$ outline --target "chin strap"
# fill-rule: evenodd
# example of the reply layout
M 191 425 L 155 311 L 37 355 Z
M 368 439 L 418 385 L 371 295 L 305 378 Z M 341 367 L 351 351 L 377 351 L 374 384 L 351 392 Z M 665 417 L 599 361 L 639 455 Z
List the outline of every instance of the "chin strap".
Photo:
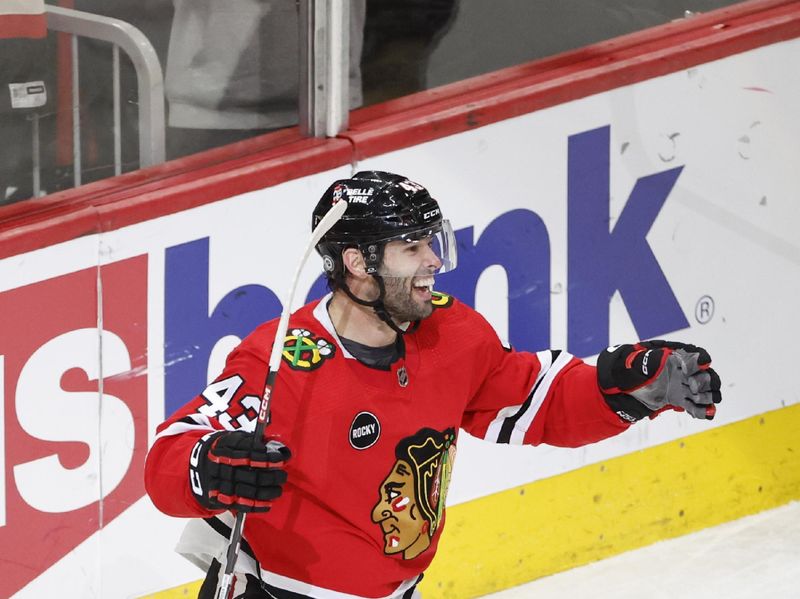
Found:
M 341 286 L 349 298 L 360 305 L 373 308 L 377 316 L 399 335 L 401 339 L 405 332 L 393 320 L 386 310 L 383 300 L 385 296 L 385 285 L 383 279 L 380 275 L 373 275 L 379 287 L 379 297 L 375 300 L 369 301 L 358 297 L 351 291 L 346 283 Z

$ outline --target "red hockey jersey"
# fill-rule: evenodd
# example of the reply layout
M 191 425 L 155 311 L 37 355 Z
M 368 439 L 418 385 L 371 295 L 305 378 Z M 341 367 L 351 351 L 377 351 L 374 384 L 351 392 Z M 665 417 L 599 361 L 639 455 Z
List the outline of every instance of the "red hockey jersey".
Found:
M 412 585 L 432 560 L 443 528 L 446 494 L 461 428 L 478 437 L 497 443 L 580 446 L 617 434 L 628 427 L 606 406 L 597 386 L 595 369 L 563 351 L 520 352 L 504 347 L 487 321 L 473 309 L 444 294 L 434 295 L 434 313 L 405 335 L 405 356 L 386 371 L 367 367 L 352 357 L 340 343 L 327 312 L 327 298 L 305 306 L 292 315 L 282 354 L 283 362 L 273 389 L 272 418 L 266 434 L 285 443 L 292 452 L 284 494 L 267 514 L 249 514 L 243 535 L 259 562 L 263 579 L 272 585 L 304 595 L 323 598 L 364 597 L 392 597 Z M 161 425 L 146 464 L 146 488 L 155 505 L 167 515 L 208 518 L 216 514 L 198 505 L 189 487 L 189 453 L 199 437 L 213 429 L 253 429 L 267 371 L 267 362 L 277 326 L 275 319 L 260 326 L 229 355 L 223 373 L 199 395 Z

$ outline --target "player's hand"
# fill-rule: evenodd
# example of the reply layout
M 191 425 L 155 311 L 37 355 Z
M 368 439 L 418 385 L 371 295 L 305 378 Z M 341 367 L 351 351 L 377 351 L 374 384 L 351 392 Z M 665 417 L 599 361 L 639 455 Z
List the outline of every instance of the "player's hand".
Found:
M 623 420 L 634 422 L 668 407 L 684 410 L 695 418 L 712 420 L 716 411 L 716 404 L 721 401 L 721 384 L 719 376 L 710 366 L 711 358 L 705 349 L 693 345 L 659 340 L 610 347 L 599 355 L 597 363 L 598 382 L 607 403 Z
M 226 509 L 244 512 L 268 512 L 272 501 L 281 495 L 283 486 L 287 478 L 284 464 L 291 456 L 289 449 L 278 441 L 256 441 L 253 434 L 242 431 L 222 431 L 206 434 L 193 448 L 190 458 L 190 488 L 199 503 L 208 509 Z

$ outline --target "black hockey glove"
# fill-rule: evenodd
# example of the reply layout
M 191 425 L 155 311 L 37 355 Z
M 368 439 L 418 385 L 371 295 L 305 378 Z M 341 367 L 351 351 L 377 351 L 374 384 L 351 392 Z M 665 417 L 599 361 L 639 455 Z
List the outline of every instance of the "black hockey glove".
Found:
M 244 512 L 267 512 L 271 507 L 271 501 L 280 496 L 287 477 L 283 465 L 291 456 L 289 448 L 274 439 L 266 443 L 255 441 L 253 433 L 241 431 L 221 431 L 204 435 L 193 448 L 190 458 L 190 486 L 194 495 L 200 504 L 209 509 L 227 509 Z
M 669 407 L 687 411 L 693 418 L 713 419 L 716 411 L 715 404 L 721 401 L 720 378 L 710 366 L 711 358 L 706 350 L 697 346 L 660 340 L 655 340 L 632 345 L 628 344 L 608 348 L 599 355 L 597 363 L 598 383 L 607 403 L 620 418 L 629 422 L 634 422 Z

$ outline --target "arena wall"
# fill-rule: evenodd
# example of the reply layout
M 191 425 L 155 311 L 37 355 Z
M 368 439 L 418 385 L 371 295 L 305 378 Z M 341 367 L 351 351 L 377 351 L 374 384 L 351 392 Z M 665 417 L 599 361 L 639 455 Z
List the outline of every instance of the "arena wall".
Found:
M 800 498 L 800 394 L 793 380 L 793 343 L 800 335 L 795 299 L 800 291 L 800 201 L 800 117 L 800 10 L 797 3 L 759 0 L 356 112 L 350 130 L 332 140 L 299 140 L 290 132 L 92 185 L 0 212 L 0 432 L 0 514 L 3 572 L 0 595 L 22 597 L 183 597 L 194 590 L 202 573 L 171 551 L 184 523 L 159 514 L 144 495 L 141 466 L 158 422 L 205 385 L 238 339 L 260 322 L 276 315 L 308 233 L 311 208 L 330 181 L 367 168 L 400 172 L 430 188 L 457 231 L 461 263 L 455 273 L 440 276 L 436 286 L 478 307 L 504 338 L 520 349 L 563 348 L 589 361 L 605 346 L 645 338 L 670 338 L 706 346 L 723 381 L 724 400 L 711 423 L 670 412 L 606 441 L 576 450 L 488 445 L 461 434 L 442 548 L 422 586 L 426 597 L 472 597 Z M 321 296 L 320 264 L 314 262 L 300 277 L 299 300 Z

